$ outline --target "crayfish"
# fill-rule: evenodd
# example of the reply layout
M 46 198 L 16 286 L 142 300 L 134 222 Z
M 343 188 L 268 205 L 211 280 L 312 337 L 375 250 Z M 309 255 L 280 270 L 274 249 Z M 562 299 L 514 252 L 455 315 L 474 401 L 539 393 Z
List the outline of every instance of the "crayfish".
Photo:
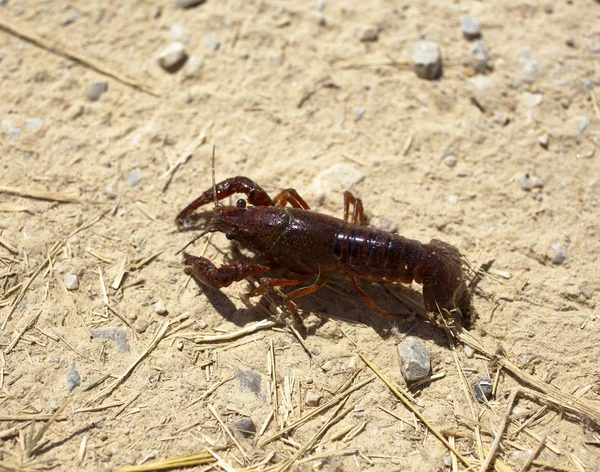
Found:
M 289 291 L 283 295 L 283 300 L 290 312 L 297 315 L 294 300 L 312 293 L 321 288 L 333 274 L 340 273 L 348 277 L 357 291 L 373 312 L 386 317 L 390 313 L 380 308 L 358 284 L 358 279 L 382 280 L 407 283 L 414 281 L 422 284 L 425 309 L 433 312 L 463 310 L 467 308 L 468 298 L 459 251 L 455 246 L 436 239 L 427 244 L 366 226 L 362 201 L 347 190 L 344 194 L 344 215 L 342 219 L 312 211 L 295 189 L 285 189 L 273 199 L 259 185 L 245 177 L 239 176 L 224 180 L 210 188 L 180 212 L 176 219 L 180 229 L 197 208 L 214 202 L 212 221 L 209 227 L 202 233 L 223 232 L 229 240 L 235 240 L 243 247 L 265 258 L 269 262 L 261 264 L 238 261 L 218 267 L 206 258 L 183 253 L 188 270 L 197 281 L 210 288 L 219 289 L 251 276 L 263 274 L 276 268 L 285 268 L 295 273 L 292 278 L 261 277 L 257 295 L 272 287 L 291 287 L 299 285 L 310 277 L 317 276 L 317 280 L 310 285 Z M 237 193 L 245 194 L 247 199 L 238 199 L 235 206 L 221 206 L 216 202 Z

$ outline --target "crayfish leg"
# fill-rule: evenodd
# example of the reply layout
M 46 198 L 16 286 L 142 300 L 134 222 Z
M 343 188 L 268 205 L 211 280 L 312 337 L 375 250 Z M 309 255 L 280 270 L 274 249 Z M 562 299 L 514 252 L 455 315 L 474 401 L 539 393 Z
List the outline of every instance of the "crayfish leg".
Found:
M 256 295 L 261 295 L 265 293 L 268 289 L 275 287 L 288 287 L 297 285 L 303 282 L 309 276 L 303 276 L 297 279 L 281 278 L 276 278 L 262 277 L 259 281 L 259 285 L 256 290 Z
M 355 277 L 351 276 L 350 278 L 352 282 L 355 289 L 367 304 L 372 311 L 380 316 L 385 317 L 389 317 L 389 312 L 378 307 L 377 305 L 362 288 L 358 285 L 358 281 Z
M 295 305 L 293 302 L 294 299 L 300 298 L 311 294 L 315 292 L 321 288 L 328 281 L 329 277 L 323 277 L 314 282 L 312 285 L 295 290 L 287 293 L 283 295 L 283 300 L 285 304 L 288 309 L 294 316 L 299 316 Z
M 252 264 L 241 261 L 237 261 L 233 264 L 222 265 L 218 269 L 209 259 L 202 257 L 194 256 L 184 252 L 183 254 L 189 273 L 199 282 L 211 288 L 218 289 L 229 286 L 234 282 L 240 281 L 250 276 L 260 274 L 271 270 L 271 267 L 259 264 Z
M 289 203 L 293 208 L 297 208 L 305 210 L 309 210 L 310 208 L 303 198 L 300 196 L 296 190 L 292 188 L 288 188 L 279 193 L 273 200 L 275 205 L 285 206 Z
M 344 191 L 344 220 L 351 223 L 355 223 L 362 226 L 365 225 L 366 221 L 364 214 L 364 210 L 361 198 L 357 198 L 349 191 Z M 350 206 L 353 206 L 352 217 L 350 220 Z

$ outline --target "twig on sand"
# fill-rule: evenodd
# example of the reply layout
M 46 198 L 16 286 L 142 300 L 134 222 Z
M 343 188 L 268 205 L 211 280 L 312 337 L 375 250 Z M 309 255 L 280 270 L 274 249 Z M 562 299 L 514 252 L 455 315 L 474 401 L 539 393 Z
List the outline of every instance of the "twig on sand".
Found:
M 81 63 L 82 65 L 114 79 L 132 88 L 140 90 L 158 98 L 159 94 L 150 87 L 111 69 L 100 61 L 72 50 L 68 47 L 57 42 L 49 40 L 21 26 L 0 19 L 0 28 L 11 34 L 22 38 L 37 46 Z

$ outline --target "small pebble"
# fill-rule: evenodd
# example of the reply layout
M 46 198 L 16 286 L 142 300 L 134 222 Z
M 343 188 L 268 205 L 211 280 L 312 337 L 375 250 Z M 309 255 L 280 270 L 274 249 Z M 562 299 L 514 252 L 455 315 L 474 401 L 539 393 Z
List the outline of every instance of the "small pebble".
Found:
M 568 97 L 562 97 L 560 100 L 561 105 L 564 109 L 568 109 L 570 105 L 571 101 Z
M 76 388 L 81 385 L 81 379 L 76 367 L 76 361 L 72 361 L 72 366 L 66 377 L 67 389 L 68 393 L 72 392 Z
M 401 372 L 406 381 L 410 382 L 419 380 L 428 376 L 431 368 L 430 358 L 424 343 L 418 338 L 413 336 L 409 336 L 400 343 L 397 347 L 400 363 Z
M 529 191 L 535 188 L 543 188 L 543 181 L 539 177 L 525 173 L 519 178 L 520 185 L 523 190 Z
M 117 198 L 118 196 L 118 179 L 114 178 L 110 184 L 106 187 L 105 194 L 108 199 L 113 200 Z
M 515 419 L 519 419 L 526 418 L 530 413 L 530 411 L 526 408 L 515 406 L 511 411 L 511 418 Z
M 365 113 L 365 109 L 363 108 L 357 107 L 355 108 L 354 109 L 354 121 L 356 122 L 360 121 L 363 117 Z
M 321 395 L 317 392 L 310 390 L 306 392 L 305 401 L 306 405 L 312 407 L 318 407 L 321 399 Z
M 314 380 L 312 376 L 306 376 L 305 379 L 304 378 L 306 384 L 311 384 L 315 381 Z
M 440 49 L 436 43 L 431 41 L 419 41 L 413 46 L 411 55 L 415 72 L 417 76 L 424 79 L 431 80 L 438 78 L 442 72 L 442 66 Z
M 192 8 L 200 5 L 204 3 L 206 1 L 204 0 L 176 0 L 176 6 L 183 9 Z
M 524 92 L 521 96 L 525 105 L 529 108 L 531 108 L 535 107 L 539 105 L 543 102 L 543 95 L 541 94 L 533 94 L 528 92 Z
M 565 42 L 565 43 L 568 47 L 575 48 L 576 48 L 576 44 L 574 39 L 573 37 L 569 37 Z
M 462 17 L 460 24 L 463 35 L 465 38 L 470 40 L 479 38 L 481 35 L 481 27 L 479 21 L 474 17 L 470 15 L 466 15 Z
M 232 423 L 233 428 L 241 433 L 247 437 L 253 437 L 256 433 L 256 427 L 253 421 L 250 417 L 241 417 Z
M 493 385 L 491 379 L 487 378 L 482 378 L 474 384 L 474 391 L 476 400 L 483 404 L 485 399 L 490 400 L 492 399 L 493 389 Z
M 58 410 L 60 406 L 57 400 L 53 399 L 50 402 L 50 408 L 52 411 L 56 411 Z
M 172 43 L 158 55 L 158 62 L 161 67 L 168 72 L 173 73 L 180 69 L 185 63 L 188 57 L 183 43 L 177 41 Z
M 202 319 L 198 321 L 198 327 L 201 329 L 205 329 L 208 325 L 206 321 Z
M 537 77 L 538 64 L 534 54 L 531 48 L 523 48 L 517 54 L 517 66 L 516 77 L 520 82 L 533 83 L 536 81 Z
M 177 350 L 182 351 L 184 347 L 184 345 L 183 340 L 179 339 L 178 339 L 175 344 Z
M 108 88 L 108 82 L 104 81 L 100 81 L 98 82 L 94 82 L 89 85 L 87 93 L 87 98 L 91 101 L 96 101 L 100 99 L 103 94 L 107 92 Z
M 451 467 L 452 465 L 453 460 L 451 455 L 445 455 L 443 459 L 444 465 L 447 467 Z
M 583 135 L 589 126 L 590 125 L 590 121 L 588 117 L 584 116 L 577 116 L 575 119 L 576 124 L 579 135 Z
M 328 372 L 332 370 L 334 365 L 334 363 L 330 360 L 323 363 L 321 367 L 323 371 Z
M 363 42 L 373 42 L 378 41 L 379 37 L 379 29 L 378 27 L 370 26 L 366 26 L 368 27 L 363 27 L 360 34 L 360 40 Z
M 184 43 L 187 39 L 188 37 L 188 33 L 181 25 L 177 24 L 173 24 L 170 29 L 170 34 L 173 41 Z
M 162 299 L 160 299 L 156 302 L 155 307 L 155 312 L 160 315 L 164 315 L 168 314 L 168 312 L 165 303 Z
M 327 22 L 325 16 L 323 12 L 319 10 L 318 10 L 313 13 L 314 18 L 316 22 L 319 26 L 323 27 L 327 25 Z
M 548 134 L 544 134 L 538 137 L 538 142 L 542 148 L 547 149 L 548 149 L 549 143 L 549 138 Z
M 139 333 L 144 333 L 147 329 L 149 325 L 146 321 L 140 318 L 135 321 L 134 326 L 135 331 Z
M 465 356 L 470 359 L 474 357 L 475 352 L 473 348 L 467 345 L 464 348 Z
M 506 126 L 509 122 L 509 118 L 507 114 L 503 112 L 494 111 L 493 116 L 493 120 L 498 124 L 502 126 Z
M 127 318 L 133 321 L 135 321 L 137 318 L 137 314 L 135 313 L 129 313 L 127 316 Z
M 130 173 L 128 179 L 128 183 L 129 187 L 134 187 L 138 185 L 142 180 L 142 173 L 141 169 L 137 168 L 134 168 Z
M 564 263 L 567 257 L 566 250 L 562 245 L 561 243 L 556 243 L 552 245 L 553 254 L 552 259 L 552 263 L 556 265 L 560 265 Z
M 77 275 L 73 274 L 66 274 L 64 277 L 64 281 L 65 287 L 69 290 L 77 290 L 79 287 L 79 283 Z
M 456 166 L 457 162 L 457 159 L 455 155 L 446 155 L 448 156 L 444 157 L 443 161 L 445 165 L 451 168 Z
M 479 73 L 483 73 L 487 71 L 489 67 L 489 60 L 490 58 L 489 53 L 486 48 L 482 41 L 476 41 L 472 46 L 469 51 L 469 65 Z

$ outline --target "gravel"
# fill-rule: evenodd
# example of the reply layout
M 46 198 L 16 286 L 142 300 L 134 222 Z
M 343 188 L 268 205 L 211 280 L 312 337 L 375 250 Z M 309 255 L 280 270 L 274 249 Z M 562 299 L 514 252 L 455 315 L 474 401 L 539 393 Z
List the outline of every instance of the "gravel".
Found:
M 419 41 L 413 46 L 411 54 L 414 69 L 417 76 L 424 79 L 431 80 L 438 78 L 442 72 L 442 63 L 440 50 L 436 42 L 429 41 Z
M 140 318 L 135 321 L 134 326 L 133 326 L 135 331 L 141 334 L 145 332 L 148 328 L 149 324 L 144 320 Z
M 471 47 L 469 51 L 469 64 L 473 69 L 479 73 L 483 73 L 487 71 L 489 67 L 489 61 L 490 57 L 488 52 L 483 42 L 481 41 L 476 41 Z
M 543 188 L 544 185 L 542 180 L 538 177 L 534 175 L 527 173 L 523 173 L 519 179 L 519 182 L 522 189 L 526 191 L 530 191 L 534 188 Z
M 241 417 L 232 423 L 233 428 L 238 431 L 243 435 L 247 437 L 253 437 L 256 433 L 256 427 L 251 417 Z
M 485 399 L 490 400 L 493 398 L 493 386 L 492 382 L 490 378 L 485 377 L 478 380 L 473 386 L 474 392 L 476 398 L 480 403 L 484 403 Z
M 318 407 L 321 399 L 321 395 L 317 392 L 310 390 L 306 392 L 305 401 L 306 405 L 312 407 Z
M 536 81 L 537 77 L 538 64 L 532 49 L 527 47 L 528 48 L 521 49 L 517 54 L 517 64 L 516 77 L 520 82 L 533 83 Z
M 379 29 L 378 27 L 370 26 L 365 26 L 367 27 L 363 27 L 360 33 L 360 38 L 361 42 L 374 42 L 378 41 L 379 37 Z
M 165 303 L 162 299 L 160 299 L 156 302 L 154 310 L 157 314 L 162 315 L 167 315 L 168 313 Z
M 419 338 L 409 336 L 397 346 L 400 363 L 400 369 L 406 381 L 410 382 L 419 380 L 428 376 L 431 368 L 429 355 L 425 346 Z
M 97 81 L 99 82 L 94 82 L 89 85 L 87 93 L 87 98 L 91 101 L 96 101 L 100 99 L 103 94 L 107 92 L 108 88 L 108 82 L 104 81 Z
M 139 185 L 142 180 L 142 173 L 141 169 L 137 168 L 136 168 L 131 171 L 129 176 L 128 179 L 128 183 L 129 187 L 134 187 L 138 185 Z
M 553 256 L 552 254 L 552 263 L 556 265 L 560 265 L 564 263 L 567 257 L 566 249 L 563 247 L 561 243 L 556 243 L 552 245 Z
M 470 359 L 474 357 L 475 352 L 473 348 L 467 345 L 466 344 L 464 348 L 465 356 Z
M 118 195 L 118 179 L 114 178 L 109 185 L 107 185 L 105 192 L 106 197 L 111 200 L 117 199 Z
M 590 120 L 588 117 L 584 116 L 577 116 L 576 118 L 575 116 L 575 121 L 578 133 L 582 136 L 590 125 Z
M 64 277 L 64 281 L 65 287 L 69 290 L 73 291 L 74 290 L 78 290 L 79 286 L 79 283 L 77 275 L 73 274 L 66 274 Z
M 481 27 L 479 21 L 474 17 L 470 15 L 466 15 L 462 17 L 460 24 L 463 35 L 465 38 L 471 40 L 479 38 L 481 35 Z
M 173 73 L 179 70 L 185 63 L 188 58 L 184 44 L 178 41 L 172 43 L 159 54 L 157 59 L 160 66 L 168 72 Z
M 70 393 L 76 388 L 81 385 L 81 379 L 77 369 L 75 360 L 74 362 L 73 360 L 71 368 L 66 377 L 66 387 L 68 392 Z
M 542 148 L 547 149 L 548 149 L 549 143 L 549 138 L 548 134 L 544 134 L 538 137 L 538 142 Z

